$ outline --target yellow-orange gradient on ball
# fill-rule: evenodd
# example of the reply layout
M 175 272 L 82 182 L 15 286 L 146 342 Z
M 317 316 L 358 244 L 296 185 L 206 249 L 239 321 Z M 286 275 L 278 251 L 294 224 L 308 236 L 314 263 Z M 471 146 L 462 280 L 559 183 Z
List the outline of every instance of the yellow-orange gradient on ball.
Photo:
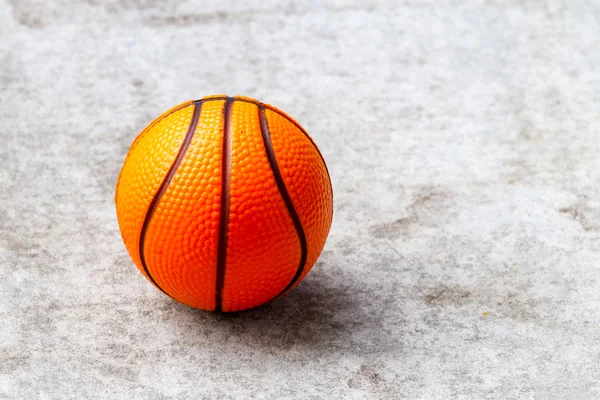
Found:
M 300 282 L 313 266 L 324 246 L 332 220 L 332 189 L 326 165 L 317 147 L 302 127 L 289 116 L 274 107 L 246 97 L 216 95 L 184 103 L 169 110 L 152 122 L 134 141 L 128 153 L 118 179 L 115 199 L 120 230 L 127 250 L 142 274 L 161 291 L 184 304 L 206 310 L 237 311 L 257 306 L 283 294 Z

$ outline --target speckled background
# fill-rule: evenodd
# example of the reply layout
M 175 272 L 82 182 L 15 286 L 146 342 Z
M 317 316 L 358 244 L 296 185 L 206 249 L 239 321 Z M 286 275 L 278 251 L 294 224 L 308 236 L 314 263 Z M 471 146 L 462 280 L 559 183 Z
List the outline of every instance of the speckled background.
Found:
M 0 399 L 332 399 L 596 399 L 600 397 L 600 42 L 600 3 L 594 0 L 527 0 L 279 1 L 210 2 L 146 0 L 0 0 Z M 178 103 L 213 93 L 242 94 L 279 106 L 302 123 L 318 143 L 329 165 L 335 192 L 335 217 L 328 243 L 315 269 L 293 293 L 258 309 L 233 315 L 213 315 L 175 303 L 146 282 L 131 263 L 119 236 L 113 200 L 115 179 L 134 136 L 161 112 Z

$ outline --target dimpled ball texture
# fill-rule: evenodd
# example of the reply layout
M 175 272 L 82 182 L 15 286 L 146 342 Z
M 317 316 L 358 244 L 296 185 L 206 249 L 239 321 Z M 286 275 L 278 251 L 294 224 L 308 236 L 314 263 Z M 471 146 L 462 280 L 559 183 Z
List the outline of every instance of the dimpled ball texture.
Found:
M 316 261 L 324 246 L 332 220 L 332 189 L 326 165 L 317 147 L 303 128 L 288 115 L 274 107 L 246 97 L 217 95 L 183 103 L 165 112 L 140 133 L 129 150 L 118 179 L 115 198 L 119 227 L 128 252 L 142 274 L 163 293 L 182 303 L 204 310 L 237 311 L 257 306 L 288 292 L 304 278 Z

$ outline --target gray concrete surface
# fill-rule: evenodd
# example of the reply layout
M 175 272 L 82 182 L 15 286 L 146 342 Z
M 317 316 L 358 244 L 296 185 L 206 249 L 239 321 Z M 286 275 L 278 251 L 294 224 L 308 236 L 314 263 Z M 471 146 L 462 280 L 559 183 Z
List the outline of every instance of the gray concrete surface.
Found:
M 600 140 L 600 4 L 594 0 L 527 0 L 281 1 L 210 2 L 142 0 L 0 0 L 0 399 L 221 399 L 596 399 L 600 397 Z M 314 137 L 330 166 L 335 192 L 335 220 L 326 248 L 312 274 L 291 294 L 256 310 L 227 316 L 201 312 L 173 302 L 146 282 L 131 263 L 119 236 L 113 201 L 117 174 L 132 139 L 153 118 L 174 104 L 214 93 L 243 94 L 274 104 L 298 119 Z

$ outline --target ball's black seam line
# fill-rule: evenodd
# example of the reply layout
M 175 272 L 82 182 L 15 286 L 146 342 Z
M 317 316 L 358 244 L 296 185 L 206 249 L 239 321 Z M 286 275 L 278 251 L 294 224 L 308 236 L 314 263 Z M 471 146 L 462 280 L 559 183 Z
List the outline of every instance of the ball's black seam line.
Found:
M 223 136 L 222 159 L 221 196 L 220 219 L 219 225 L 216 284 L 215 303 L 215 311 L 222 311 L 223 292 L 225 281 L 225 276 L 229 222 L 230 206 L 231 156 L 231 111 L 235 98 L 227 97 L 223 108 Z M 210 101 L 216 99 L 206 99 Z
M 282 117 L 291 123 L 299 129 L 311 143 L 314 148 L 317 152 L 322 162 L 326 172 L 331 193 L 333 194 L 333 189 L 330 174 L 326 163 L 319 149 L 316 144 L 304 128 L 290 117 L 283 112 L 277 109 L 265 104 L 259 103 L 264 107 L 268 109 Z M 333 217 L 333 212 L 330 221 L 331 224 Z
M 235 101 L 240 101 L 258 105 L 256 106 L 261 106 L 274 112 L 287 120 L 299 129 L 312 144 L 315 149 L 320 157 L 327 173 L 330 187 L 331 191 L 333 191 L 330 174 L 328 168 L 326 164 L 323 156 L 316 144 L 305 129 L 297 122 L 293 120 L 290 116 L 286 115 L 283 111 L 277 109 L 272 106 L 260 102 L 256 100 L 240 98 L 235 98 L 234 97 Z M 219 101 L 226 100 L 228 97 L 213 97 L 204 99 L 204 101 Z
M 325 162 L 324 158 L 316 144 L 305 129 L 297 122 L 283 112 L 279 110 L 268 105 L 262 105 L 279 115 L 291 123 L 299 129 L 311 143 L 317 152 L 322 161 L 323 164 L 327 173 L 330 185 L 331 186 L 330 176 L 329 171 Z
M 174 113 L 183 109 L 193 104 L 197 103 L 197 101 L 189 101 L 186 103 L 182 104 L 169 112 L 165 114 L 160 116 L 149 125 L 135 138 L 133 143 L 130 149 L 127 154 L 124 164 L 118 177 L 117 182 L 115 196 L 115 203 L 117 198 L 121 176 L 129 157 L 139 143 L 152 128 L 167 117 Z
M 164 290 L 156 281 L 150 272 L 145 259 L 144 249 L 146 233 L 157 206 L 160 200 L 164 194 L 176 171 L 184 157 L 193 137 L 200 117 L 202 106 L 202 101 L 192 102 L 195 106 L 192 118 L 182 144 L 175 159 L 166 176 L 152 200 L 148 208 L 142 227 L 139 243 L 139 251 L 141 263 L 147 276 L 156 287 L 168 296 L 173 297 Z
M 288 212 L 293 222 L 301 250 L 301 254 L 299 264 L 293 277 L 288 284 L 276 297 L 280 296 L 293 286 L 298 280 L 304 270 L 307 258 L 307 242 L 304 230 L 298 214 L 296 211 L 280 171 L 274 150 L 272 144 L 267 118 L 265 112 L 265 105 L 257 105 L 261 133 L 266 154 L 273 174 L 280 194 L 286 206 Z

